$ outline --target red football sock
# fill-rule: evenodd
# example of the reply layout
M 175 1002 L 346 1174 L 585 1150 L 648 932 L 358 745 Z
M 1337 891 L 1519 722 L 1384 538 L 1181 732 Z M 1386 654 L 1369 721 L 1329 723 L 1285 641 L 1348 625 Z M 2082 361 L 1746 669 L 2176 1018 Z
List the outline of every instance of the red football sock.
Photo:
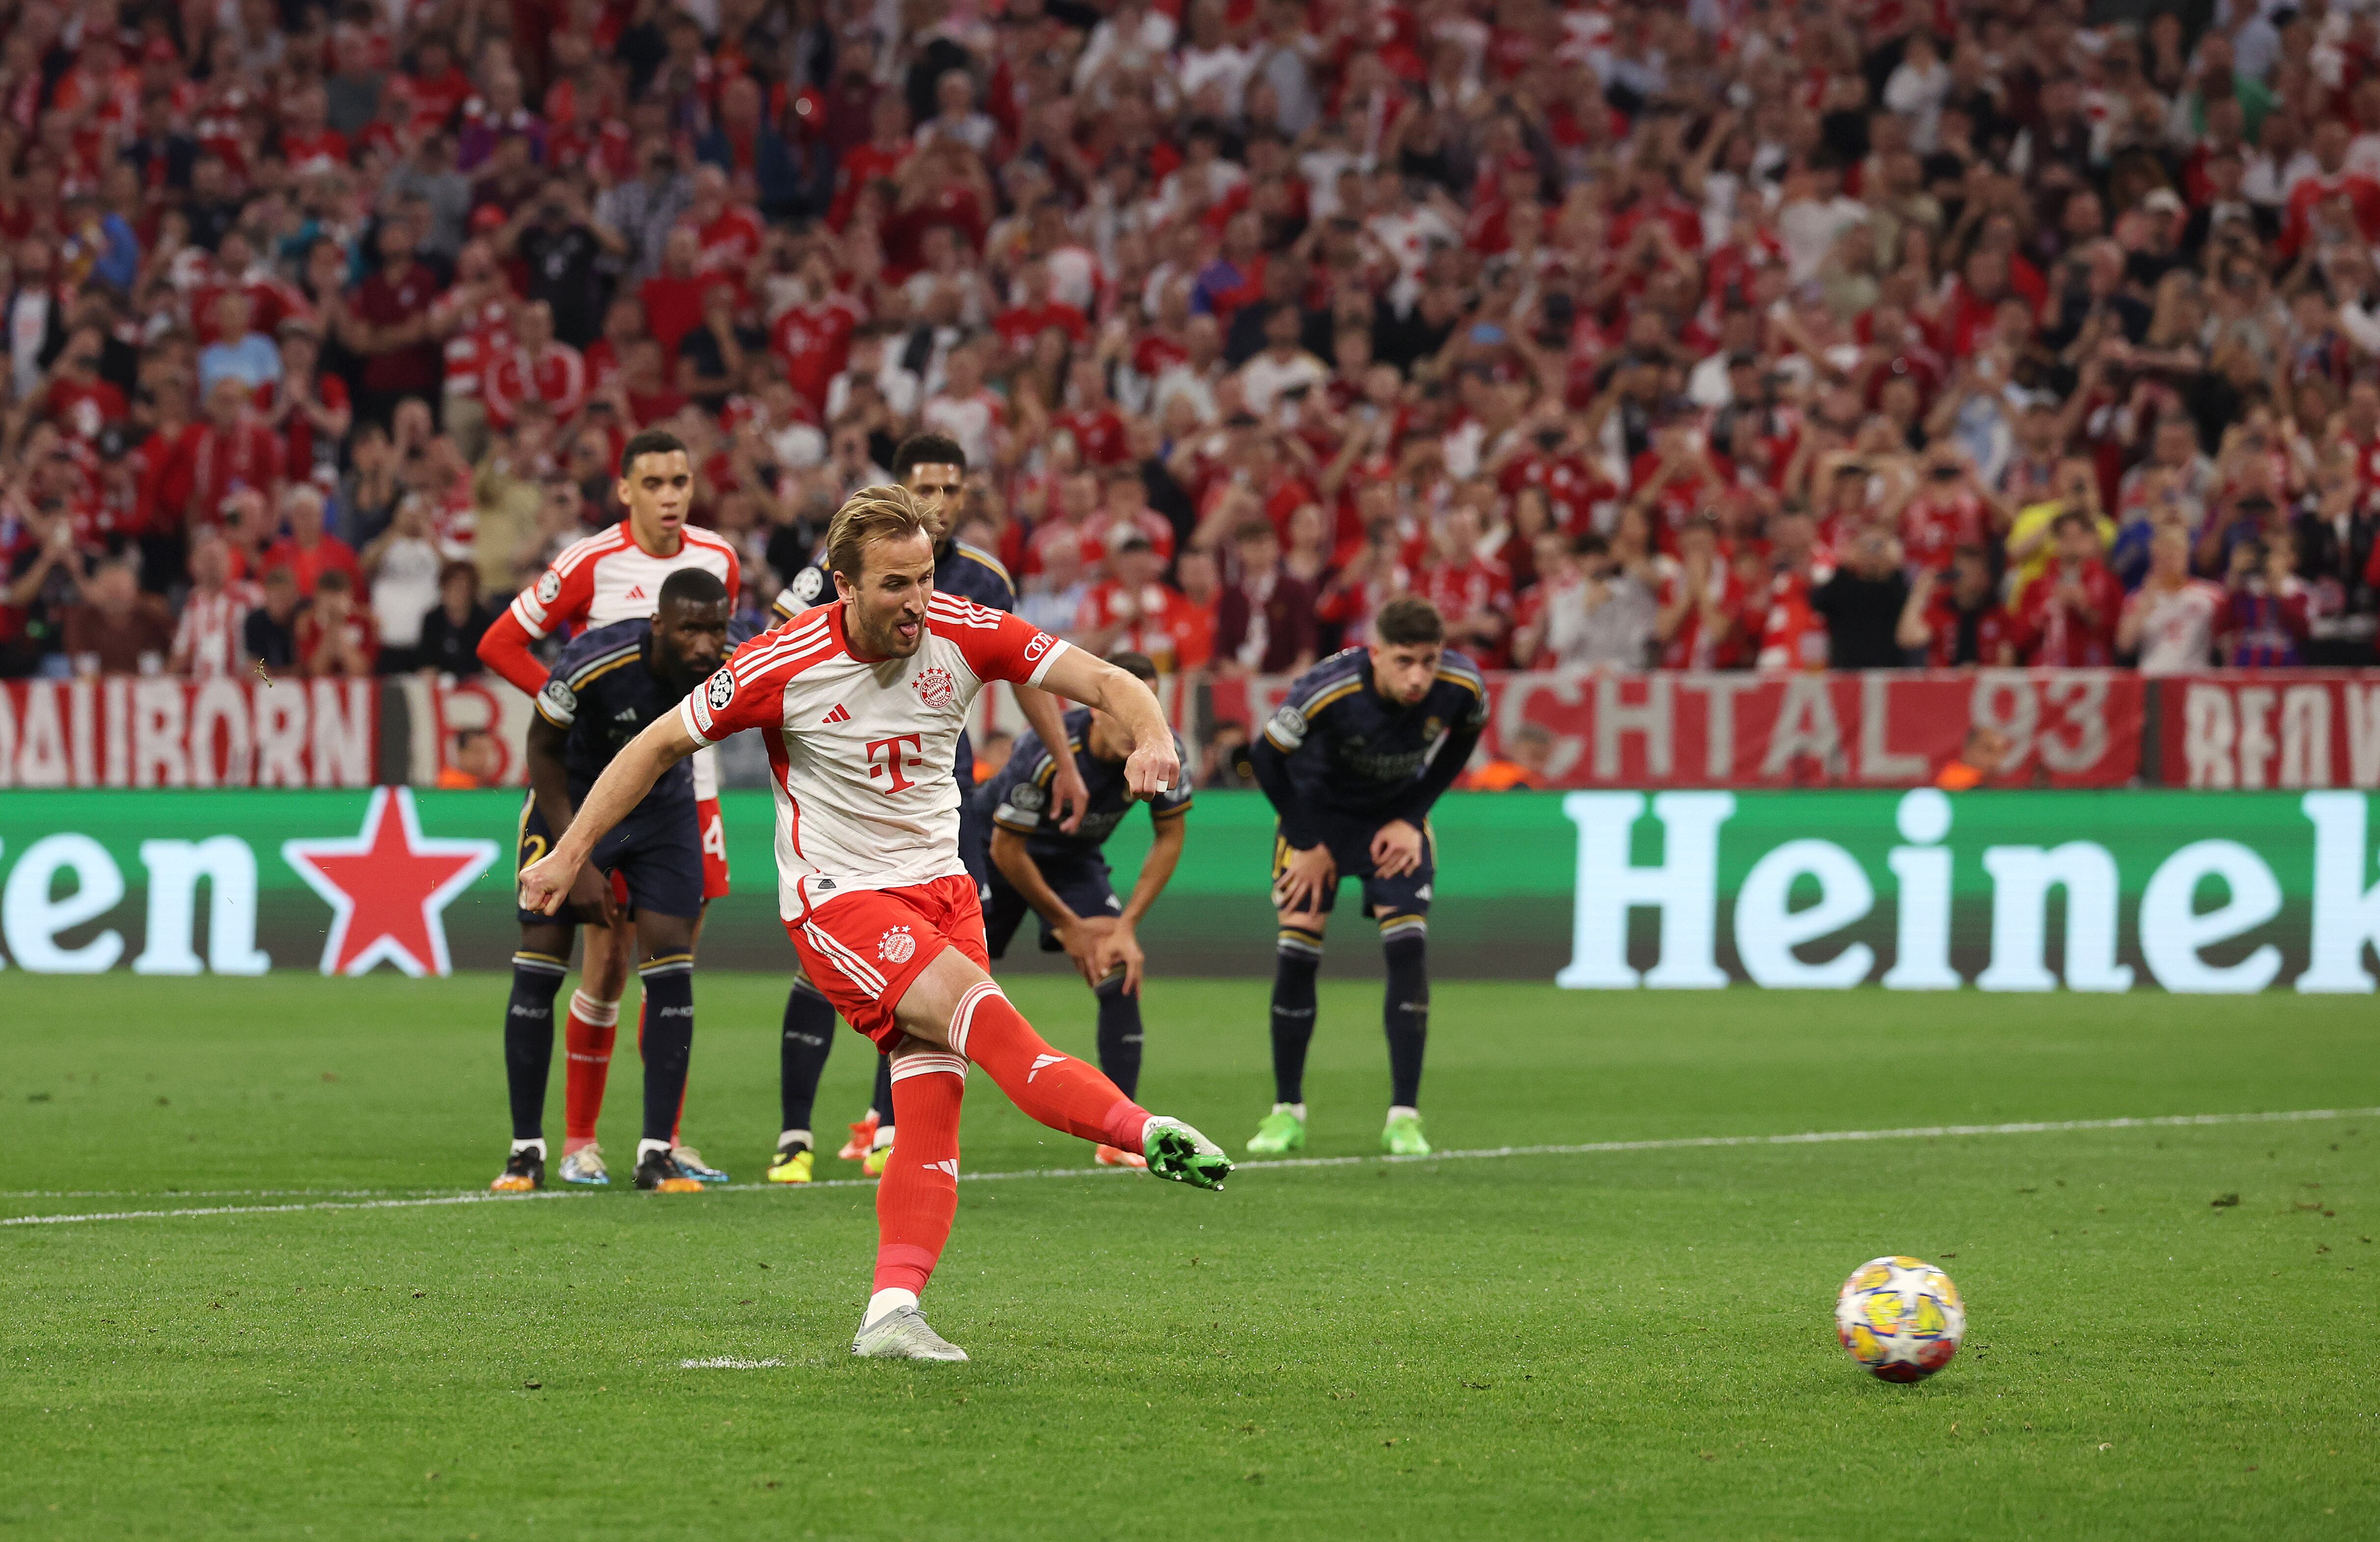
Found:
M 598 1002 L 578 990 L 571 997 L 565 1023 L 565 1150 L 574 1150 L 595 1140 L 616 1032 L 618 1002 Z
M 952 1017 L 951 1047 L 985 1070 L 1021 1110 L 1046 1125 L 1087 1140 L 1140 1152 L 1148 1112 L 1128 1098 L 1096 1067 L 1051 1049 L 990 980 L 986 980 L 964 993 Z M 909 1136 L 905 1123 L 899 1140 L 905 1144 Z
M 892 1076 L 900 1136 L 879 1183 L 880 1243 L 873 1290 L 905 1289 L 914 1293 L 922 1291 L 950 1235 L 957 1200 L 958 1134 L 966 1066 L 964 1059 L 946 1051 L 907 1055 L 894 1062 Z

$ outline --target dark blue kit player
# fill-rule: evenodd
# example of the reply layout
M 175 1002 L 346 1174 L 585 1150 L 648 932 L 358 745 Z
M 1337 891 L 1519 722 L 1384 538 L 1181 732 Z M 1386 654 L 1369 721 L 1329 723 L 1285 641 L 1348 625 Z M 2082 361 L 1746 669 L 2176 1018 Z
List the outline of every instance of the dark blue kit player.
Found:
M 946 435 L 913 434 L 897 445 L 891 468 L 896 482 L 917 495 L 941 522 L 933 588 L 996 610 L 1013 612 L 1016 599 L 1010 574 L 992 554 L 954 539 L 966 471 L 965 449 Z M 813 1181 L 815 1158 L 811 1123 L 817 1088 L 835 1035 L 835 1012 L 824 997 L 797 971 L 785 1005 L 781 1043 L 781 1132 L 765 1177 L 771 1182 L 794 1184 Z M 838 1156 L 861 1162 L 868 1177 L 880 1176 L 892 1144 L 890 1060 L 880 1057 L 870 1107 Z M 986 899 L 988 873 L 983 865 L 986 837 L 974 801 L 976 787 L 970 738 L 963 732 L 957 742 L 953 774 L 960 789 L 961 856 Z M 838 598 L 837 583 L 820 557 L 795 573 L 773 606 L 780 622 Z M 1031 688 L 1011 687 L 1020 708 L 1044 740 L 1060 736 L 1062 709 L 1056 697 Z M 1059 804 L 1080 809 L 1083 787 L 1069 766 L 1060 773 Z
M 1155 834 L 1128 900 L 1118 899 L 1102 848 L 1134 806 L 1123 776 L 1133 740 L 1115 721 L 1087 707 L 1064 713 L 1065 743 L 1053 752 L 1031 730 L 1017 740 L 1007 764 L 978 794 L 978 807 L 989 826 L 990 900 L 985 908 L 988 949 L 992 959 L 1002 959 L 1028 911 L 1038 916 L 1041 950 L 1066 952 L 1098 997 L 1097 1046 L 1100 1069 L 1128 1096 L 1135 1096 L 1144 1041 L 1139 990 L 1145 956 L 1135 931 L 1178 865 L 1192 793 L 1186 779 L 1148 802 Z M 1075 830 L 1064 829 L 1053 813 L 1053 786 L 1060 766 L 1069 761 L 1080 771 L 1089 801 Z M 1143 655 L 1123 652 L 1109 661 L 1151 685 L 1158 679 L 1154 663 Z M 1143 1156 L 1102 1144 L 1095 1157 L 1101 1165 L 1145 1167 Z
M 1435 851 L 1427 814 L 1467 763 L 1486 723 L 1485 682 L 1470 659 L 1444 646 L 1443 620 L 1428 601 L 1406 595 L 1381 606 L 1371 642 L 1325 659 L 1298 679 L 1250 753 L 1256 777 L 1279 815 L 1272 887 L 1280 924 L 1270 1019 L 1277 1100 L 1246 1149 L 1258 1156 L 1293 1153 L 1307 1143 L 1302 1077 L 1316 1017 L 1316 985 L 1325 926 L 1342 878 L 1360 879 L 1366 913 L 1378 924 L 1387 970 L 1384 1022 L 1390 1062 L 1391 1099 L 1381 1144 L 1393 1155 L 1427 1155 L 1429 1149 L 1416 1105 L 1427 1028 L 1427 919 L 1435 872 Z
M 703 900 L 701 841 L 690 762 L 674 766 L 601 843 L 578 875 L 568 904 L 554 917 L 524 911 L 504 1037 L 515 1137 L 504 1172 L 491 1186 L 496 1193 L 527 1192 L 545 1183 L 542 1119 L 553 1044 L 552 1003 L 568 965 L 577 924 L 614 919 L 611 875 L 624 880 L 635 923 L 644 1000 L 644 1110 L 635 1176 L 638 1189 L 684 1193 L 701 1186 L 673 1156 L 670 1143 L 686 1086 L 693 1028 L 693 942 Z M 517 863 L 523 868 L 543 857 L 616 753 L 715 670 L 726 655 L 731 603 L 723 583 L 706 569 L 672 571 L 662 586 L 653 617 L 589 630 L 569 642 L 536 703 L 525 749 L 530 787 L 519 827 Z

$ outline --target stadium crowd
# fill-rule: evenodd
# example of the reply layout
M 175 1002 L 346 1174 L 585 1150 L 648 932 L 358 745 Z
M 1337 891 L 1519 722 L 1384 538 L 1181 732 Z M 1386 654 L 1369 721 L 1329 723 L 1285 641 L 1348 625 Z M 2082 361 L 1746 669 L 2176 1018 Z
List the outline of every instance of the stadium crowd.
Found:
M 1684 6 L 1493 0 L 497 0 L 6 1 L 0 7 L 0 281 L 6 348 L 0 469 L 0 673 L 439 670 L 467 676 L 492 607 L 567 541 L 618 517 L 612 474 L 628 434 L 663 425 L 697 447 L 699 521 L 740 544 L 752 617 L 812 552 L 830 513 L 918 430 L 963 446 L 970 481 L 962 536 L 1000 557 L 1037 624 L 1174 669 L 1284 674 L 1350 641 L 1400 592 L 1434 599 L 1456 643 L 1489 668 L 2368 664 L 2379 609 L 2380 23 L 2339 0 L 2168 7 L 2067 0 L 1691 0 Z

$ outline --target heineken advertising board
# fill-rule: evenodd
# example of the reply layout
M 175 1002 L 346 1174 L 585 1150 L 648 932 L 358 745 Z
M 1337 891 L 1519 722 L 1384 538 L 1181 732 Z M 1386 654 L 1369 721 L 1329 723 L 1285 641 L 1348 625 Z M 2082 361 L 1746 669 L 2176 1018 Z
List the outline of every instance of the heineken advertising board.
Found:
M 1439 865 L 1432 900 L 1433 970 L 1443 977 L 1549 979 L 1579 988 L 1710 988 L 1734 982 L 1789 988 L 2372 991 L 2380 914 L 2369 801 L 2362 792 L 1985 791 L 1958 795 L 1916 791 L 1611 791 L 1449 795 L 1432 819 Z M 384 967 L 417 974 L 504 966 L 517 938 L 510 895 L 518 791 L 448 792 L 386 788 L 351 790 L 0 791 L 0 967 L 48 973 L 253 973 L 277 967 L 351 975 Z M 1143 933 L 1153 973 L 1259 976 L 1270 973 L 1273 928 L 1267 891 L 1273 819 L 1259 795 L 1201 794 L 1180 870 Z M 711 967 L 783 971 L 792 959 L 776 915 L 771 796 L 730 791 L 722 802 L 735 892 L 712 907 L 701 951 Z M 1378 948 L 1351 886 L 1332 920 L 1325 966 L 1334 973 L 1372 973 Z M 1147 845 L 1147 821 L 1133 818 L 1109 847 L 1122 888 Z M 1048 968 L 1027 925 L 1004 968 Z

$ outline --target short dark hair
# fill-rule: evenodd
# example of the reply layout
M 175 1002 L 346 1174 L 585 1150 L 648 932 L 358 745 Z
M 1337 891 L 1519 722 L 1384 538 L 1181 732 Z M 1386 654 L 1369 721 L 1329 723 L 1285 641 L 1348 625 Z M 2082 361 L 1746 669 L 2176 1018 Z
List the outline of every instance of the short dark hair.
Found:
M 1107 662 L 1146 683 L 1153 685 L 1159 678 L 1159 672 L 1153 661 L 1144 654 L 1128 651 L 1121 651 L 1108 655 Z
M 624 479 L 629 476 L 637 460 L 644 455 L 666 455 L 674 453 L 686 453 L 686 445 L 674 434 L 662 430 L 648 429 L 638 434 L 628 440 L 622 452 L 618 474 Z
M 1438 609 L 1428 599 L 1408 594 L 1391 600 L 1382 606 L 1375 618 L 1373 630 L 1377 641 L 1390 646 L 1443 643 L 1445 634 L 1443 621 Z
M 896 481 L 904 481 L 914 467 L 920 464 L 950 464 L 958 466 L 963 472 L 968 468 L 965 449 L 952 437 L 936 434 L 917 434 L 905 438 L 896 447 L 890 469 Z
M 662 606 L 675 601 L 697 606 L 725 602 L 729 596 L 723 582 L 708 569 L 689 567 L 671 571 L 659 590 L 658 604 Z

